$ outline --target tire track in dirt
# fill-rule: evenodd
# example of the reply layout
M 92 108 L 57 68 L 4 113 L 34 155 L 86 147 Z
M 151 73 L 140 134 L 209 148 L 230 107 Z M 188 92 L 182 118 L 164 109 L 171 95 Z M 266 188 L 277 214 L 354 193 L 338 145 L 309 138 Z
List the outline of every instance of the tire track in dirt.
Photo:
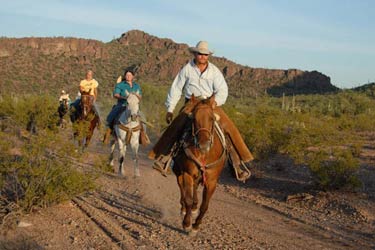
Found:
M 85 199 L 81 197 L 78 197 L 71 200 L 75 203 L 75 204 L 98 228 L 102 230 L 102 232 L 114 242 L 116 246 L 122 249 L 129 249 L 133 247 L 136 243 L 127 232 L 121 229 L 116 223 L 113 219 L 107 216 L 102 212 Z

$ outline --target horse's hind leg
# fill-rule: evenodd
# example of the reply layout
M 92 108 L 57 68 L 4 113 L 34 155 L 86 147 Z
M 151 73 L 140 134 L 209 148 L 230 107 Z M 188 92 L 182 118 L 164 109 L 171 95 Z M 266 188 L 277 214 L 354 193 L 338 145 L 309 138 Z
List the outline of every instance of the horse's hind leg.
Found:
M 194 182 L 193 177 L 186 173 L 184 173 L 183 176 L 184 200 L 185 202 L 186 213 L 185 216 L 183 220 L 183 227 L 188 233 L 191 229 L 191 217 L 192 213 L 193 197 L 193 188 Z
M 193 226 L 193 230 L 196 231 L 199 229 L 199 225 L 201 224 L 203 217 L 205 214 L 208 208 L 209 202 L 216 188 L 217 183 L 216 179 L 215 181 L 207 181 L 206 185 L 205 185 L 203 190 L 203 194 L 202 205 L 201 203 L 199 214 Z

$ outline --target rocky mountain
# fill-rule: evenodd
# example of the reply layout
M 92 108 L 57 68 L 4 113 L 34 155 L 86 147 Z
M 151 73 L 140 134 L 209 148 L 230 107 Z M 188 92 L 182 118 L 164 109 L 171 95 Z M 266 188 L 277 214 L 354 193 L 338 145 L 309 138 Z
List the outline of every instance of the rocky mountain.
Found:
M 0 38 L 0 91 L 29 93 L 40 92 L 47 92 L 56 93 L 63 88 L 76 92 L 79 80 L 83 78 L 87 69 L 92 68 L 95 73 L 95 78 L 99 81 L 101 91 L 106 95 L 110 95 L 116 78 L 121 74 L 124 68 L 131 66 L 135 68 L 138 81 L 152 84 L 169 85 L 179 70 L 191 57 L 188 51 L 188 45 L 176 43 L 170 39 L 159 38 L 138 30 L 133 30 L 122 34 L 119 38 L 106 43 L 94 40 L 58 37 L 52 38 Z M 237 64 L 225 58 L 212 56 L 211 60 L 222 70 L 229 84 L 230 94 L 237 96 L 252 96 L 267 93 L 274 95 L 307 93 L 323 93 L 338 90 L 331 83 L 329 77 L 316 71 L 309 72 L 296 69 L 280 70 L 273 69 L 253 68 Z

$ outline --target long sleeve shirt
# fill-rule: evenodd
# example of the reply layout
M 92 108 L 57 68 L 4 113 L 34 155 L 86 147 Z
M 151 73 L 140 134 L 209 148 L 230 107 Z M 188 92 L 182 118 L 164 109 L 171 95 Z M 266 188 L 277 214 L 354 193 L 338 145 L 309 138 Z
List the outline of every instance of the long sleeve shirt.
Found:
M 225 80 L 223 75 L 217 67 L 213 64 L 209 62 L 207 67 L 205 71 L 201 73 L 199 69 L 195 64 L 193 60 L 192 60 L 184 66 L 180 71 L 174 80 L 168 94 L 167 99 L 165 104 L 168 112 L 173 112 L 177 104 L 180 99 L 182 94 L 184 94 L 185 98 L 191 99 L 190 98 L 192 94 L 196 97 L 208 98 L 214 94 L 217 105 L 220 106 L 224 104 L 227 98 L 228 94 L 228 86 Z

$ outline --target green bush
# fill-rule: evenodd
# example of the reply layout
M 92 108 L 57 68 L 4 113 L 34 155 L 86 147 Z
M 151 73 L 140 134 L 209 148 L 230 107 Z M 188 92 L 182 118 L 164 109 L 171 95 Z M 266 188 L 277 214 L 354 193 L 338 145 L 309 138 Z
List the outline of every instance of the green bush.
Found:
M 57 104 L 47 97 L 25 96 L 27 97 L 20 97 L 0 98 L 0 192 L 2 200 L 5 200 L 10 203 L 16 203 L 21 208 L 28 211 L 35 207 L 48 206 L 70 198 L 85 191 L 94 188 L 94 175 L 89 172 L 85 173 L 74 165 L 75 148 L 71 141 L 67 141 L 66 135 L 58 132 L 54 118 Z M 30 121 L 28 115 L 31 113 L 35 114 L 33 121 L 37 129 L 37 134 L 28 133 L 25 129 Z
M 329 153 L 324 151 L 320 151 L 316 153 L 311 153 L 309 157 L 309 166 L 317 182 L 321 188 L 326 189 L 334 189 L 345 188 L 354 189 L 360 187 L 361 183 L 356 174 L 358 170 L 359 166 L 359 162 L 355 159 L 350 151 L 346 150 L 336 150 L 335 152 Z
M 40 135 L 31 137 L 27 143 L 23 144 L 20 150 L 21 154 L 16 157 L 7 153 L 10 150 L 2 147 L 3 152 L 1 156 L 2 160 L 0 164 L 1 181 L 1 194 L 6 197 L 10 202 L 14 202 L 27 211 L 36 206 L 48 206 L 71 198 L 75 195 L 94 188 L 94 179 L 93 175 L 79 171 L 70 161 L 69 156 L 73 155 L 74 146 L 59 138 L 54 135 L 42 133 Z M 5 139 L 4 134 L 0 134 L 0 140 Z

